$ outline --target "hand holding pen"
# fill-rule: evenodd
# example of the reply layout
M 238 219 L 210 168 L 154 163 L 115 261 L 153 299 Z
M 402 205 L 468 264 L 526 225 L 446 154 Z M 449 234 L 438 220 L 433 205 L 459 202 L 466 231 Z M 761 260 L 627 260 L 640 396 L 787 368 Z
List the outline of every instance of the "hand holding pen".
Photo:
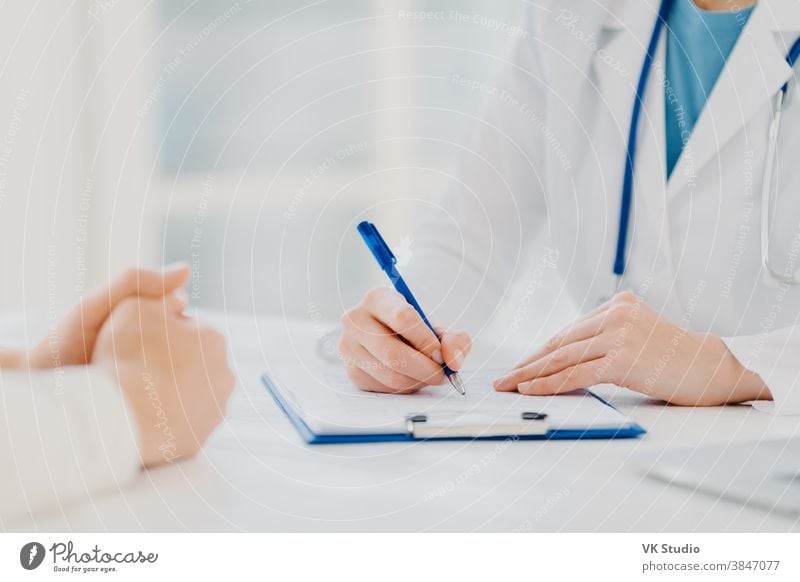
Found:
M 364 390 L 392 393 L 413 393 L 429 385 L 438 385 L 450 382 L 456 390 L 463 386 L 457 373 L 471 349 L 471 340 L 467 332 L 443 329 L 427 324 L 427 319 L 394 265 L 393 256 L 381 238 L 383 251 L 373 244 L 370 249 L 381 267 L 387 274 L 395 287 L 406 292 L 380 287 L 368 291 L 361 302 L 341 316 L 342 330 L 339 350 L 351 381 Z M 360 233 L 370 235 L 369 222 L 359 226 Z

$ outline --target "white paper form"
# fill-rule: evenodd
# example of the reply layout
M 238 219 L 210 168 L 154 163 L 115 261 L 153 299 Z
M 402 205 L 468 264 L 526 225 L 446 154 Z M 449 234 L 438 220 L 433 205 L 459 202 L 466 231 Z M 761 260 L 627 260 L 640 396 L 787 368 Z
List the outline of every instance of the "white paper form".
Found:
M 491 381 L 503 373 L 499 370 L 484 369 L 477 371 L 464 370 L 460 373 L 467 387 L 467 396 L 461 396 L 449 384 L 427 388 L 415 394 L 407 395 L 382 394 L 362 391 L 350 383 L 342 367 L 326 366 L 315 370 L 304 369 L 286 370 L 272 380 L 285 400 L 314 433 L 330 435 L 343 434 L 390 434 L 406 432 L 406 417 L 418 414 L 445 413 L 481 414 L 494 413 L 499 419 L 515 413 L 532 412 L 547 414 L 549 430 L 615 430 L 637 426 L 634 422 L 585 390 L 557 396 L 525 396 L 517 393 L 495 392 Z

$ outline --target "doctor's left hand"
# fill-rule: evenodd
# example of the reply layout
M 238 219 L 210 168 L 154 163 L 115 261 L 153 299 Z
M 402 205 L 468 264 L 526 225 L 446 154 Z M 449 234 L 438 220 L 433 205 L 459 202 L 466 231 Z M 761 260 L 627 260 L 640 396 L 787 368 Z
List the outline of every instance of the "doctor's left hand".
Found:
M 188 282 L 191 272 L 187 264 L 177 263 L 161 271 L 135 268 L 128 269 L 104 287 L 86 296 L 60 321 L 50 328 L 47 338 L 26 353 L 22 354 L 22 367 L 43 368 L 88 364 L 99 332 L 115 307 L 127 298 L 142 297 L 156 299 L 166 296 L 170 296 L 170 306 L 181 312 L 188 302 L 183 286 Z
M 600 383 L 612 383 L 678 405 L 707 406 L 772 398 L 769 390 L 760 377 L 742 366 L 720 338 L 707 333 L 694 332 L 674 324 L 651 308 L 640 298 L 628 292 L 617 295 L 560 332 L 542 348 L 518 364 L 511 372 L 495 381 L 495 390 L 514 391 L 531 395 L 550 395 L 587 387 Z

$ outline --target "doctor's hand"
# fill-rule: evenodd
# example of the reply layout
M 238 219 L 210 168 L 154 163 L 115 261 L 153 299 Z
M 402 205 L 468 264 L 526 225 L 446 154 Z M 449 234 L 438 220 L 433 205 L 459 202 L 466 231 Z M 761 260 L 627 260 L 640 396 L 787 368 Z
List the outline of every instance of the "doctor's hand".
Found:
M 495 389 L 501 391 L 518 391 L 523 394 L 546 395 L 561 393 L 602 383 L 612 383 L 678 405 L 708 406 L 772 398 L 769 390 L 759 376 L 743 367 L 720 338 L 707 333 L 697 333 L 678 326 L 660 315 L 632 293 L 621 293 L 557 334 L 542 348 L 518 364 L 511 372 L 495 381 Z
M 401 294 L 389 288 L 379 287 L 369 290 L 359 304 L 345 313 L 340 319 L 342 328 L 339 346 L 339 353 L 351 381 L 361 389 L 369 391 L 407 394 L 415 392 L 429 385 L 439 385 L 446 382 L 446 377 L 442 369 L 442 363 L 446 363 L 454 371 L 459 370 L 471 349 L 471 339 L 466 332 L 436 328 L 441 340 L 427 327 L 420 316 Z
M 211 433 L 224 419 L 227 403 L 235 384 L 235 378 L 228 365 L 226 340 L 223 335 L 193 319 L 178 313 L 172 298 L 150 299 L 133 297 L 123 300 L 114 309 L 99 333 L 92 357 L 92 365 L 101 368 L 116 381 L 123 393 L 138 427 L 140 456 L 144 467 L 172 461 L 196 453 Z
M 38 368 L 48 368 L 73 365 L 85 365 L 89 362 L 98 333 L 114 308 L 127 298 L 138 297 L 160 298 L 164 296 L 171 296 L 170 303 L 179 313 L 187 306 L 187 298 L 183 287 L 190 278 L 190 269 L 186 264 L 178 263 L 160 271 L 145 269 L 129 269 L 114 279 L 110 284 L 86 296 L 60 321 L 51 328 L 47 338 L 22 356 L 21 366 L 25 367 Z

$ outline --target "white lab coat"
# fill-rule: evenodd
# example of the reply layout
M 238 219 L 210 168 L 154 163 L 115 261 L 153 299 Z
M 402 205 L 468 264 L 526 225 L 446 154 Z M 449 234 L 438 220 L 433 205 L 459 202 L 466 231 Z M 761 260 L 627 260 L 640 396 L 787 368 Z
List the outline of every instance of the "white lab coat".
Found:
M 532 7 L 524 25 L 531 34 L 519 39 L 513 57 L 496 81 L 474 89 L 486 93 L 486 107 L 472 142 L 463 148 L 454 187 L 420 226 L 406 274 L 440 320 L 479 332 L 506 296 L 513 280 L 542 257 L 530 255 L 530 242 L 544 229 L 550 240 L 549 259 L 555 258 L 567 291 L 585 312 L 614 292 L 613 260 L 618 232 L 622 178 L 631 112 L 644 54 L 658 12 L 658 0 L 627 0 L 591 2 L 561 0 Z M 783 83 L 790 82 L 778 148 L 778 210 L 772 236 L 772 263 L 781 270 L 797 254 L 800 217 L 800 96 L 797 73 L 784 60 L 789 47 L 800 34 L 800 3 L 796 0 L 759 0 L 697 123 L 668 183 L 665 168 L 665 88 L 663 84 L 666 35 L 662 34 L 649 80 L 639 127 L 634 189 L 624 287 L 637 293 L 672 321 L 721 336 L 739 360 L 764 378 L 773 393 L 775 403 L 761 406 L 785 413 L 800 413 L 800 286 L 777 285 L 763 276 L 759 243 L 761 187 L 768 130 L 776 94 Z
M 0 369 L 0 436 L 0 529 L 12 525 L 14 519 L 30 515 L 41 509 L 58 509 L 64 504 L 101 492 L 118 490 L 129 482 L 140 470 L 140 458 L 137 447 L 138 433 L 121 391 L 114 381 L 102 371 L 90 366 L 74 366 L 55 370 L 37 371 Z

